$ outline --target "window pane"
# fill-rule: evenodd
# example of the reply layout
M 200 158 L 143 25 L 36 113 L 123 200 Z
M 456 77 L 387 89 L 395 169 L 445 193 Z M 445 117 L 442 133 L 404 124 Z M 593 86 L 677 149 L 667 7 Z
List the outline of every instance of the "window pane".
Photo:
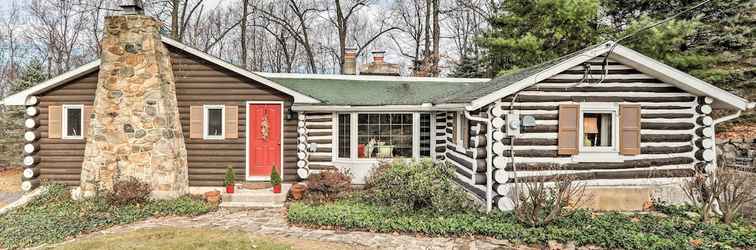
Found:
M 358 114 L 358 158 L 379 158 L 402 157 L 412 157 L 412 114 Z
M 350 124 L 351 116 L 350 114 L 339 114 L 338 119 L 339 124 L 338 125 L 338 153 L 338 157 L 343 158 L 350 158 L 350 148 L 351 142 L 350 138 L 351 130 Z
M 431 150 L 431 115 L 426 113 L 424 114 L 420 114 L 420 157 L 429 157 Z
M 209 109 L 207 110 L 208 114 L 208 136 L 222 136 L 223 134 L 222 128 L 223 124 L 223 110 L 221 109 Z
M 612 136 L 613 127 L 612 120 L 612 114 L 604 113 L 585 113 L 583 119 L 583 130 L 584 134 L 583 139 L 583 143 L 584 147 L 611 147 L 613 139 Z
M 69 136 L 82 136 L 81 130 L 82 116 L 82 110 L 79 108 L 67 108 L 66 114 L 67 116 L 67 128 L 66 135 Z

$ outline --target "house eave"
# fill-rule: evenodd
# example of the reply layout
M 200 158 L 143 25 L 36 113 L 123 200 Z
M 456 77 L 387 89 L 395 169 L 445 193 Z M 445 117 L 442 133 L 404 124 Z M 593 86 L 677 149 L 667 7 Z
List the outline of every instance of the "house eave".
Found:
M 7 97 L 1 101 L 5 106 L 15 106 L 24 105 L 28 96 L 51 89 L 61 84 L 93 72 L 98 69 L 101 62 L 99 59 L 94 61 L 43 82 Z

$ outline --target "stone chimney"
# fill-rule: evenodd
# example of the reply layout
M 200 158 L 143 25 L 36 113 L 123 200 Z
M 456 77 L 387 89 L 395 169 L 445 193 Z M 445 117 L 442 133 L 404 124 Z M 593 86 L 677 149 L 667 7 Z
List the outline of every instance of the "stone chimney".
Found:
M 154 198 L 174 198 L 188 193 L 187 155 L 178 112 L 174 78 L 168 51 L 162 42 L 159 32 L 161 25 L 157 20 L 141 14 L 141 1 L 135 1 L 123 5 L 124 15 L 106 17 L 100 68 L 90 128 L 86 137 L 86 146 L 81 178 L 80 195 L 91 196 L 98 190 L 110 190 L 116 181 L 133 177 L 152 186 Z
M 356 59 L 357 53 L 357 49 L 353 48 L 347 48 L 345 49 L 344 60 L 344 64 L 342 70 L 342 74 L 345 75 L 356 75 L 356 68 L 357 64 Z
M 373 62 L 368 64 L 364 64 L 360 66 L 360 75 L 373 75 L 396 76 L 400 76 L 400 65 L 398 64 L 387 63 L 383 60 L 386 53 L 387 52 L 382 50 L 372 51 Z

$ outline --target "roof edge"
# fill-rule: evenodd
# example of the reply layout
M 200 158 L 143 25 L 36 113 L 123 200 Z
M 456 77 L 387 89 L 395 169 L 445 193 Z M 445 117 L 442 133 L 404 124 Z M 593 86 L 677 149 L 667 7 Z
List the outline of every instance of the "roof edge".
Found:
M 53 88 L 61 84 L 71 80 L 93 72 L 99 68 L 101 61 L 102 60 L 98 59 L 75 69 L 42 82 L 24 90 L 9 96 L 2 100 L 2 103 L 7 106 L 12 106 L 25 105 L 26 98 L 30 95 Z
M 360 75 L 312 74 L 286 73 L 253 72 L 263 77 L 276 78 L 288 78 L 307 79 L 330 80 L 344 80 L 367 81 L 392 81 L 415 82 L 487 82 L 491 80 L 490 78 L 449 78 L 427 77 L 417 77 L 395 76 Z
M 665 81 L 672 83 L 686 91 L 697 94 L 710 96 L 726 105 L 727 107 L 739 110 L 745 110 L 749 108 L 749 102 L 745 99 L 715 86 L 652 58 L 646 56 L 641 53 L 611 41 L 599 45 L 595 48 L 574 56 L 560 63 L 541 71 L 485 96 L 476 99 L 470 102 L 466 107 L 467 110 L 476 110 L 484 106 L 494 102 L 498 99 L 503 98 L 553 76 L 611 50 L 612 53 L 610 57 L 635 68 L 642 72 Z

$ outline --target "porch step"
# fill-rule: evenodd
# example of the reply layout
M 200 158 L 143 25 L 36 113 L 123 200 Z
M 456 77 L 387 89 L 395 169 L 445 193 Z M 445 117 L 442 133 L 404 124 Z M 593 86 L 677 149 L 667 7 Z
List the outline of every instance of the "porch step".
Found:
M 282 193 L 273 193 L 272 188 L 264 189 L 249 190 L 247 189 L 236 189 L 234 193 L 222 193 L 222 200 L 221 207 L 232 208 L 271 208 L 282 207 L 285 203 L 288 191 L 291 185 L 289 184 L 282 184 Z
M 284 202 L 222 202 L 219 206 L 223 208 L 279 208 L 284 206 Z

